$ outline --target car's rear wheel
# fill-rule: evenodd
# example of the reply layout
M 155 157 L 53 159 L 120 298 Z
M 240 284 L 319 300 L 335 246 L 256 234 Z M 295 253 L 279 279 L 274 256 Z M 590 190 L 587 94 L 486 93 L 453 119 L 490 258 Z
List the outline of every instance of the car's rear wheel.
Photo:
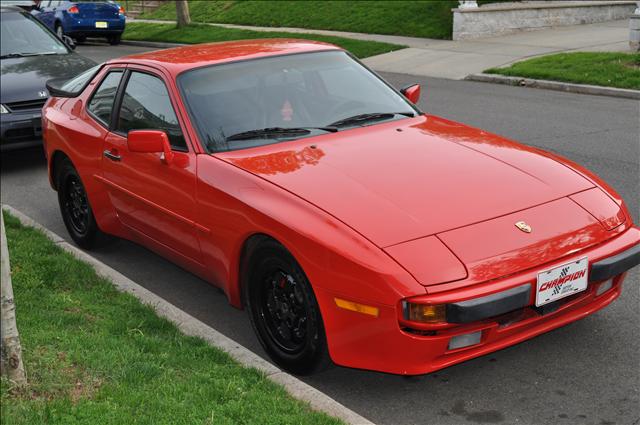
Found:
M 112 35 L 114 36 L 109 36 L 107 39 L 110 44 L 112 45 L 116 45 L 120 44 L 121 39 L 121 35 Z
M 254 328 L 262 345 L 276 364 L 291 372 L 298 374 L 308 374 L 323 368 L 330 364 L 321 314 L 311 286 L 303 271 L 291 254 L 281 245 L 271 239 L 256 247 L 248 263 L 248 279 L 244 295 L 247 308 Z
M 77 36 L 75 39 L 76 43 L 84 43 L 86 40 L 86 36 Z
M 57 177 L 58 200 L 60 209 L 64 223 L 71 237 L 77 245 L 85 249 L 89 249 L 95 246 L 98 241 L 102 239 L 104 235 L 99 229 L 94 217 L 84 186 L 78 173 L 69 160 L 65 159 L 60 166 Z
M 55 28 L 56 35 L 61 39 L 62 39 L 64 35 L 64 31 L 62 26 L 60 23 L 56 23 Z

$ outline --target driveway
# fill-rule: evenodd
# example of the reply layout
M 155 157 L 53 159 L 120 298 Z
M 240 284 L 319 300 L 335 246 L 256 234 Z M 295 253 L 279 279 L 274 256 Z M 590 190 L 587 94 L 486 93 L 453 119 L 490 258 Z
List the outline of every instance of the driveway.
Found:
M 463 423 L 636 425 L 640 419 L 640 340 L 638 336 L 640 321 L 640 274 L 637 268 L 628 277 L 622 297 L 605 310 L 578 322 L 510 348 L 423 377 L 409 378 L 337 367 L 304 380 L 367 418 L 382 424 L 459 424 Z M 428 112 L 464 122 L 565 156 L 590 168 L 615 187 L 631 206 L 635 221 L 639 219 L 640 103 L 632 100 L 573 94 L 472 82 L 423 78 L 399 74 L 383 74 L 395 87 L 418 81 L 425 88 L 420 106 Z M 254 336 L 246 314 L 229 306 L 220 291 L 145 249 L 125 241 L 118 241 L 95 252 L 96 257 L 167 300 L 261 355 L 265 355 Z M 48 186 L 45 162 L 39 149 L 2 155 L 1 200 L 21 210 L 68 240 L 58 211 L 55 193 Z M 145 50 L 139 47 L 79 46 L 78 52 L 97 59 Z

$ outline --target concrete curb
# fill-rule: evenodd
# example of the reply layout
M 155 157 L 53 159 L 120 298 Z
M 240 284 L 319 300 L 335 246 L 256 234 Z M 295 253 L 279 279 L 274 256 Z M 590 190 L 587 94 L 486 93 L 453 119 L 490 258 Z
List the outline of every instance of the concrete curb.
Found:
M 92 266 L 97 274 L 112 281 L 118 290 L 132 294 L 142 302 L 152 307 L 158 315 L 171 321 L 186 335 L 199 337 L 205 340 L 211 345 L 223 350 L 239 363 L 246 367 L 254 368 L 264 373 L 268 379 L 284 387 L 291 396 L 307 403 L 315 410 L 320 411 L 354 425 L 374 425 L 374 424 L 320 391 L 278 368 L 251 351 L 153 293 L 87 253 L 70 244 L 60 237 L 21 212 L 8 205 L 2 205 L 2 210 L 6 211 L 18 219 L 23 225 L 41 230 L 51 240 L 64 250 Z
M 499 84 L 537 88 L 560 91 L 583 94 L 598 95 L 640 100 L 640 91 L 636 90 L 615 88 L 552 81 L 532 79 L 519 77 L 506 76 L 491 74 L 480 73 L 468 75 L 465 80 L 494 83 Z

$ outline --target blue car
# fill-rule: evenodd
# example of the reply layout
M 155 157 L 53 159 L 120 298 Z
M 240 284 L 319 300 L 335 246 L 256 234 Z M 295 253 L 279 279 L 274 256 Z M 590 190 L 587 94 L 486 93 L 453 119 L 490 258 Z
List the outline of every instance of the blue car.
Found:
M 125 25 L 126 18 L 124 8 L 112 1 L 96 1 L 88 0 L 77 2 L 70 1 L 42 0 L 31 13 L 56 33 L 60 38 L 64 35 L 70 36 L 78 42 L 82 42 L 88 37 L 105 37 L 113 45 L 119 44 Z

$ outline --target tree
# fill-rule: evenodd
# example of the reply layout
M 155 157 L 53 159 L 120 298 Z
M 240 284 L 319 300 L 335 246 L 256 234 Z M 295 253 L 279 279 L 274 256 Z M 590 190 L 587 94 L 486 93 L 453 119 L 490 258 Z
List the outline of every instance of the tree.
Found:
M 187 0 L 176 0 L 177 25 L 179 29 L 188 26 L 191 22 L 189 11 L 189 6 Z
M 0 304 L 0 332 L 1 336 L 0 345 L 0 367 L 2 374 L 5 374 L 12 383 L 18 387 L 22 387 L 26 385 L 26 375 L 22 360 L 20 340 L 16 323 L 15 314 L 15 306 L 11 281 L 9 257 L 3 217 L 0 209 Z

